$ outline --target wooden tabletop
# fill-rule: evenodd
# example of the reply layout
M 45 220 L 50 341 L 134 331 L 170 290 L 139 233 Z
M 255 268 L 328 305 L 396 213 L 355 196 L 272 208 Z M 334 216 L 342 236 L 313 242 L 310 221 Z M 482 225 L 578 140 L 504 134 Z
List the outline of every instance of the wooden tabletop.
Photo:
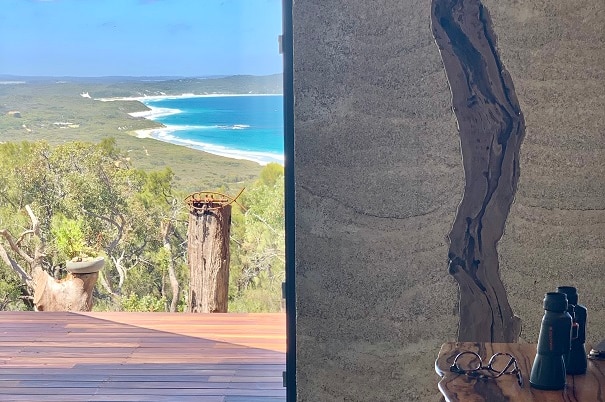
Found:
M 588 360 L 588 369 L 586 375 L 567 376 L 567 385 L 564 390 L 556 391 L 546 391 L 536 389 L 530 386 L 529 379 L 531 369 L 536 352 L 536 344 L 477 343 L 469 343 L 449 342 L 442 345 L 435 366 L 436 371 L 442 378 L 438 385 L 447 402 L 482 402 L 514 401 L 525 402 L 535 401 L 544 402 L 605 402 L 605 361 Z M 523 377 L 524 386 L 520 388 L 514 375 L 504 375 L 497 379 L 482 380 L 451 372 L 450 368 L 456 355 L 464 351 L 472 351 L 478 353 L 486 364 L 490 357 L 496 352 L 508 352 L 516 358 Z

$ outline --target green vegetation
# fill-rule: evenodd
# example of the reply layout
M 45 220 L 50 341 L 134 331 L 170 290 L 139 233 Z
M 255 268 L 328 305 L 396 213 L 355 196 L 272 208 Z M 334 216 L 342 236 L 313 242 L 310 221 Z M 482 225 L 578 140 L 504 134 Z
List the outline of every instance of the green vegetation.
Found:
M 127 113 L 146 109 L 144 105 L 135 101 L 101 102 L 79 96 L 83 90 L 94 96 L 91 86 L 101 93 L 108 93 L 113 85 L 133 95 L 131 87 L 108 83 L 87 84 L 77 83 L 42 83 L 0 86 L 0 309 L 31 309 L 31 291 L 9 264 L 18 264 L 27 272 L 26 257 L 15 252 L 9 243 L 7 234 L 18 240 L 20 248 L 30 255 L 38 245 L 28 233 L 32 224 L 24 208 L 29 205 L 38 220 L 44 253 L 44 269 L 59 279 L 65 275 L 65 262 L 73 257 L 103 255 L 106 261 L 95 290 L 95 310 L 156 311 L 184 311 L 187 302 L 188 286 L 188 268 L 186 262 L 186 237 L 188 212 L 182 200 L 191 192 L 219 190 L 223 193 L 234 194 L 247 187 L 238 201 L 242 208 L 234 208 L 232 228 L 229 311 L 279 311 L 284 268 L 283 167 L 274 163 L 263 168 L 255 163 L 224 158 L 150 139 L 135 138 L 131 131 L 153 127 L 157 123 L 132 117 Z M 172 274 L 180 284 L 179 294 L 172 295 L 169 278 Z M 52 124 L 69 121 L 70 126 Z M 8 111 L 20 111 L 18 117 Z
M 282 166 L 275 164 L 269 164 L 262 170 L 260 179 L 242 195 L 242 202 L 246 209 L 242 212 L 237 210 L 233 215 L 232 224 L 233 241 L 231 245 L 232 255 L 232 266 L 238 274 L 230 276 L 230 311 L 279 311 L 281 306 L 281 284 L 285 279 L 285 269 L 284 186 L 284 174 Z
M 103 102 L 93 99 L 105 97 L 135 97 L 144 94 L 220 93 L 261 93 L 266 88 L 275 88 L 280 82 L 281 76 L 265 77 L 234 77 L 219 79 L 195 80 L 198 84 L 194 89 L 185 85 L 192 80 L 182 80 L 155 82 L 130 81 L 124 82 L 35 82 L 23 84 L 0 85 L 0 141 L 32 141 L 43 140 L 52 145 L 75 141 L 99 142 L 106 138 L 115 138 L 119 148 L 124 151 L 134 167 L 149 171 L 169 166 L 174 174 L 174 184 L 178 189 L 189 192 L 221 188 L 237 191 L 258 177 L 260 165 L 249 161 L 229 159 L 146 138 L 137 138 L 134 131 L 161 127 L 161 124 L 142 118 L 134 118 L 130 113 L 149 109 L 139 101 L 121 101 Z M 91 98 L 81 97 L 85 91 Z
M 146 295 L 140 296 L 133 293 L 128 296 L 123 298 L 121 301 L 121 309 L 124 311 L 151 312 L 164 312 L 167 301 L 165 297 L 158 298 L 150 295 Z
M 107 259 L 100 278 L 96 296 L 103 308 L 133 311 L 156 311 L 166 309 L 174 297 L 175 310 L 183 310 L 187 293 L 186 237 L 187 211 L 181 200 L 185 196 L 172 186 L 173 174 L 169 168 L 150 172 L 132 167 L 127 158 L 112 139 L 96 143 L 72 142 L 52 147 L 44 142 L 0 143 L 0 186 L 5 190 L 1 193 L 0 214 L 1 228 L 20 241 L 20 248 L 30 255 L 37 245 L 27 234 L 28 219 L 23 213 L 26 205 L 30 206 L 38 219 L 45 258 L 45 269 L 56 277 L 64 276 L 65 261 L 77 256 L 102 255 Z M 280 311 L 280 285 L 284 278 L 284 262 L 283 167 L 270 163 L 238 201 L 243 207 L 234 211 L 233 222 L 230 302 L 234 311 Z M 22 308 L 18 302 L 19 297 L 32 295 L 30 291 L 23 287 L 15 271 L 5 261 L 0 267 L 0 300 L 6 300 L 4 308 Z M 1 237 L 0 247 L 11 261 L 17 263 L 25 258 L 12 250 L 7 237 Z M 176 295 L 170 294 L 168 279 L 170 266 L 184 291 Z

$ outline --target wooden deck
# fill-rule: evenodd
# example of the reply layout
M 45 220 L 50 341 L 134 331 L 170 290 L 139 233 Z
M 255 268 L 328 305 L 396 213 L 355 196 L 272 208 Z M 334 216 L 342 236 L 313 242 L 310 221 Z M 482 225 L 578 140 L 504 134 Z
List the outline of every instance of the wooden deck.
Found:
M 0 312 L 0 401 L 188 401 L 211 402 L 284 402 L 286 393 L 282 380 L 282 373 L 285 369 L 285 314 L 85 313 L 19 312 Z

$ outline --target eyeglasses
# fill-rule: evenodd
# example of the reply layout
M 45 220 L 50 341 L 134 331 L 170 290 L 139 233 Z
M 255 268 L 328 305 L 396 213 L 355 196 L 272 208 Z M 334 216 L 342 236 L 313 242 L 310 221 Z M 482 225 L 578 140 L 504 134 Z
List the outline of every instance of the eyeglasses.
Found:
M 499 352 L 494 354 L 489 360 L 486 366 L 483 365 L 483 361 L 480 355 L 475 352 L 469 351 L 465 351 L 456 355 L 453 363 L 450 367 L 450 371 L 460 374 L 466 375 L 470 377 L 484 379 L 494 379 L 498 378 L 504 374 L 510 374 L 516 376 L 520 387 L 523 387 L 523 378 L 515 357 L 508 353 Z M 465 358 L 461 358 L 466 355 L 470 355 L 475 356 L 471 359 Z

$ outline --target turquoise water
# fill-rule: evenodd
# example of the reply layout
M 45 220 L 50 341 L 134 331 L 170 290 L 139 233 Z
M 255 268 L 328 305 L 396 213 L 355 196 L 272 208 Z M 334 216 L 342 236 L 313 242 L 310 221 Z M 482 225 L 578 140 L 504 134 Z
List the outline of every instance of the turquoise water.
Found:
M 163 129 L 153 130 L 151 136 L 156 139 L 231 158 L 251 160 L 261 164 L 272 162 L 283 164 L 284 159 L 283 116 L 283 95 L 243 95 L 241 96 L 213 96 L 171 97 L 156 99 L 145 99 L 141 101 L 153 110 L 145 116 L 166 125 Z

